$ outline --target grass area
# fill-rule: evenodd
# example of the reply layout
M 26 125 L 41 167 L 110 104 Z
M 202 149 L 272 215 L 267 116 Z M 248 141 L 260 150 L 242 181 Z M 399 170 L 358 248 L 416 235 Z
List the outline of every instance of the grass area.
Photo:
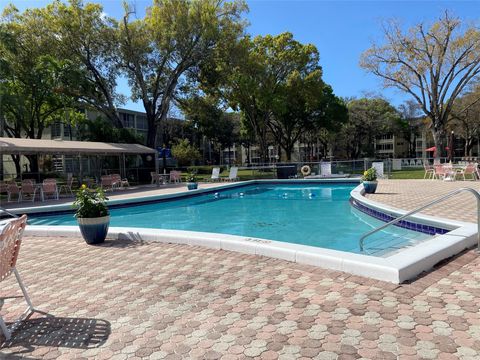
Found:
M 410 169 L 406 170 L 392 171 L 391 178 L 392 179 L 423 179 L 425 174 L 425 173 L 424 169 Z
M 264 179 L 262 178 L 269 179 L 276 178 L 276 172 L 270 171 L 263 171 L 244 169 L 239 169 L 238 172 L 238 176 L 241 180 Z M 207 181 L 211 178 L 211 174 L 197 174 L 197 178 L 199 182 Z M 225 170 L 226 171 L 221 172 L 220 176 L 225 178 L 229 176 L 229 171 Z M 188 173 L 186 172 L 182 172 L 182 177 L 184 180 Z

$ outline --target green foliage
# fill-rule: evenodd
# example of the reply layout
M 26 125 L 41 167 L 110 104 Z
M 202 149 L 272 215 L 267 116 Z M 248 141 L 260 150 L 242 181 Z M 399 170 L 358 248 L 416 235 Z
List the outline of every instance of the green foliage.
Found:
M 154 0 L 144 19 L 131 20 L 132 11 L 127 8 L 123 21 L 118 24 L 120 40 L 121 66 L 132 88 L 133 99 L 143 101 L 148 120 L 148 132 L 147 145 L 152 147 L 156 145 L 157 127 L 166 119 L 172 100 L 177 97 L 179 88 L 188 88 L 198 80 L 199 69 L 204 61 L 212 58 L 226 44 L 235 40 L 242 34 L 244 26 L 241 16 L 246 7 L 243 1 L 197 0 L 193 1 L 175 0 Z
M 107 216 L 109 213 L 106 202 L 107 199 L 104 192 L 101 188 L 93 189 L 89 189 L 83 184 L 76 193 L 76 198 L 72 205 L 76 210 L 75 217 L 80 218 L 93 218 Z
M 188 182 L 193 182 L 191 183 L 197 182 L 197 173 L 195 171 L 191 171 L 187 173 L 186 180 Z
M 339 138 L 346 150 L 349 158 L 357 158 L 361 156 L 374 156 L 375 152 L 374 145 L 374 140 L 376 136 L 391 133 L 399 121 L 400 117 L 396 109 L 387 101 L 381 98 L 362 98 L 350 100 L 347 105 L 349 114 L 348 121 L 342 127 Z
M 363 181 L 376 181 L 377 179 L 377 172 L 375 168 L 373 167 L 371 167 L 363 173 L 362 180 Z
M 143 143 L 143 139 L 134 133 L 132 129 L 114 127 L 110 122 L 102 118 L 98 118 L 94 120 L 84 120 L 79 127 L 80 139 L 84 141 L 108 142 L 114 143 Z
M 212 171 L 214 167 L 220 167 L 221 171 L 220 169 L 221 172 L 225 170 L 227 168 L 225 167 L 214 165 L 210 166 L 190 166 L 187 168 L 188 172 L 194 173 L 198 175 L 211 175 Z
M 200 153 L 196 146 L 190 143 L 188 139 L 180 139 L 177 143 L 172 146 L 171 151 L 173 157 L 177 159 L 179 166 L 183 166 L 191 164 L 197 160 L 199 160 L 201 157 Z

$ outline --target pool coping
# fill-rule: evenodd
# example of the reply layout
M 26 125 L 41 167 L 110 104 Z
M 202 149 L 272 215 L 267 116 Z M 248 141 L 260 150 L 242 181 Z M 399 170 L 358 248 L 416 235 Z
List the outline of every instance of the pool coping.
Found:
M 200 246 L 238 252 L 246 254 L 266 256 L 319 267 L 347 272 L 356 275 L 364 276 L 395 283 L 402 283 L 430 269 L 441 260 L 457 254 L 466 248 L 472 247 L 476 242 L 477 224 L 462 222 L 423 215 L 419 215 L 411 218 L 420 223 L 433 226 L 446 226 L 453 231 L 419 243 L 412 247 L 404 249 L 390 256 L 378 257 L 304 245 L 287 243 L 272 240 L 224 234 L 174 230 L 127 227 L 111 227 L 107 236 L 111 239 L 126 239 L 138 241 L 151 241 Z M 196 196 L 206 193 L 215 193 L 216 190 L 261 183 L 358 183 L 360 179 L 319 179 L 253 180 L 226 184 L 213 188 L 193 190 L 193 191 L 145 196 L 139 198 L 111 200 L 110 205 L 124 205 L 143 202 L 151 202 L 168 199 Z M 76 237 L 81 236 L 78 226 L 61 226 L 29 225 L 24 232 L 29 236 L 45 236 Z M 375 202 L 363 196 L 363 186 L 360 184 L 351 191 L 351 198 L 363 205 L 394 216 L 403 215 L 406 211 Z M 66 206 L 71 211 L 70 204 L 43 206 L 43 211 L 65 211 Z M 15 209 L 19 212 L 41 213 L 37 206 L 37 211 L 31 208 Z

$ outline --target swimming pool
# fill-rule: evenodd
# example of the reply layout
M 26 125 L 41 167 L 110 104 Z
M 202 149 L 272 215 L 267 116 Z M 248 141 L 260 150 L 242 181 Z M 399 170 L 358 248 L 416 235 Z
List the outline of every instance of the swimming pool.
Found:
M 384 223 L 361 212 L 350 205 L 350 193 L 357 184 L 351 183 L 264 183 L 260 183 L 219 190 L 215 192 L 151 203 L 111 208 L 111 227 L 127 227 L 182 230 L 237 235 L 350 252 L 360 253 L 358 242 L 361 235 Z M 383 256 L 433 237 L 430 235 L 394 226 L 371 236 L 366 244 L 366 253 L 377 256 Z M 77 225 L 72 213 L 55 215 L 30 215 L 29 223 L 35 225 Z

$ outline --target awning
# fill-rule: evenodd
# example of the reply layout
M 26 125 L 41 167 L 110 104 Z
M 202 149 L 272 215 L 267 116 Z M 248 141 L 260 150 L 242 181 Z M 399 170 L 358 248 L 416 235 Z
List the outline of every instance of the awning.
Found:
M 5 155 L 14 154 L 32 155 L 37 154 L 65 154 L 108 155 L 131 154 L 155 154 L 157 150 L 138 144 L 129 144 L 109 143 L 97 142 L 75 141 L 53 140 L 36 139 L 14 138 L 10 138 L 0 137 L 0 153 Z

